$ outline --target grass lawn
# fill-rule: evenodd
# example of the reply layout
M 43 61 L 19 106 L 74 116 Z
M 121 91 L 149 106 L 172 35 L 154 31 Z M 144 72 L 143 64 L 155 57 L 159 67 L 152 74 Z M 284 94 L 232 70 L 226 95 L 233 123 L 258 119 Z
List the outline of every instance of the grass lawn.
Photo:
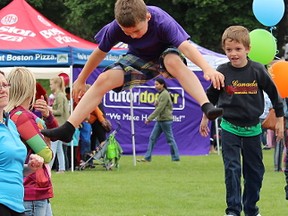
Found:
M 207 156 L 182 156 L 180 162 L 171 162 L 170 156 L 153 156 L 153 161 L 150 163 L 138 163 L 134 166 L 132 156 L 123 156 L 120 161 L 120 170 L 106 171 L 100 166 L 96 166 L 96 169 L 87 169 L 83 171 L 67 172 L 64 174 L 58 174 L 52 173 L 55 197 L 51 199 L 54 216 L 170 216 L 223 216 L 225 207 L 225 192 L 223 170 L 222 157 L 217 155 L 211 155 Z M 288 202 L 285 198 L 284 188 L 285 184 L 284 174 L 281 172 L 274 172 L 273 161 L 273 156 L 274 150 L 263 151 L 266 170 L 261 195 L 261 199 L 258 204 L 262 216 L 286 216 L 288 212 Z

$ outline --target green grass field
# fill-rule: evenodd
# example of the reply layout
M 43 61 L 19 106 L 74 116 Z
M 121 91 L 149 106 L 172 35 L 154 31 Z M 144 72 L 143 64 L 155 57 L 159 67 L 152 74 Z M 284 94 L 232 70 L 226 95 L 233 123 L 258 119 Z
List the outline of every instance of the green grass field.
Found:
M 217 155 L 210 155 L 208 156 L 182 156 L 180 162 L 171 162 L 170 156 L 153 156 L 153 161 L 150 163 L 138 163 L 134 166 L 132 156 L 123 156 L 120 161 L 120 166 L 119 170 L 105 171 L 103 167 L 97 165 L 96 169 L 87 169 L 83 171 L 67 172 L 64 174 L 58 174 L 52 173 L 55 196 L 51 199 L 54 216 L 148 216 L 223 216 L 225 207 L 225 193 L 223 171 L 222 157 Z M 263 151 L 266 170 L 261 195 L 261 199 L 258 204 L 262 216 L 286 216 L 288 212 L 288 201 L 286 200 L 284 191 L 285 181 L 283 172 L 274 172 L 273 161 L 273 156 L 274 150 Z

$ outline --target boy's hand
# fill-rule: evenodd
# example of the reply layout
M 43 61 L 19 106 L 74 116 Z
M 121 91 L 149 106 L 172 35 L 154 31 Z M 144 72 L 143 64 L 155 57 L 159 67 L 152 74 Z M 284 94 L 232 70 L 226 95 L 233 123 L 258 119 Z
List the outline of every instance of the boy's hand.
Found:
M 73 84 L 72 95 L 73 99 L 77 104 L 81 98 L 84 94 L 86 90 L 86 83 L 79 80 L 77 78 Z
M 276 141 L 279 141 L 284 138 L 284 117 L 279 117 L 281 118 L 277 118 L 277 120 L 275 128 Z
M 44 100 L 44 96 L 42 95 L 41 94 L 41 98 L 36 100 L 33 106 L 35 109 L 36 110 L 40 111 L 43 117 L 47 118 L 50 114 L 50 112 L 49 114 L 50 109 L 47 104 L 48 103 Z
M 214 88 L 218 89 L 219 91 L 221 87 L 225 87 L 224 79 L 225 79 L 224 75 L 221 73 L 217 71 L 212 68 L 209 69 L 202 72 L 204 72 L 204 77 L 206 80 L 210 80 L 212 83 Z
M 208 126 L 209 119 L 207 118 L 205 114 L 204 114 L 201 121 L 199 129 L 199 133 L 204 137 L 206 137 L 210 135 L 210 130 Z

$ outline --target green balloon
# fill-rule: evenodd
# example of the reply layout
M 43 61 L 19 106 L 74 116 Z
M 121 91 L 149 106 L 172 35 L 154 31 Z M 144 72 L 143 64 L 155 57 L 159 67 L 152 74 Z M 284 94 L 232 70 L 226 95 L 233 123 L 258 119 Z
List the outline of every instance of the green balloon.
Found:
M 270 63 L 274 58 L 276 54 L 277 48 L 277 46 L 276 41 L 274 37 L 269 31 L 262 29 L 256 29 L 250 32 L 251 48 L 249 53 L 248 56 L 251 60 L 258 62 L 265 65 Z

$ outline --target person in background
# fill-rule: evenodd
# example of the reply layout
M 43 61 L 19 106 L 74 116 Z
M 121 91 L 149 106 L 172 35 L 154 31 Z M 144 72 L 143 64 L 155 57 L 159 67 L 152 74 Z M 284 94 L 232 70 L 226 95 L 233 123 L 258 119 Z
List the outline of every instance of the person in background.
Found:
M 43 97 L 35 102 L 36 88 L 36 80 L 32 72 L 23 67 L 16 67 L 8 74 L 7 81 L 11 84 L 10 93 L 10 99 L 6 108 L 10 115 L 10 117 L 16 125 L 18 131 L 22 140 L 26 146 L 28 151 L 27 158 L 31 154 L 36 154 L 40 156 L 44 159 L 44 166 L 36 172 L 24 178 L 24 185 L 25 191 L 24 198 L 25 212 L 26 216 L 51 216 L 52 212 L 49 199 L 53 197 L 53 187 L 52 185 L 50 168 L 48 164 L 52 159 L 53 153 L 50 147 L 50 140 L 43 137 L 40 130 L 47 127 L 52 128 L 58 126 L 56 121 L 49 109 L 46 102 Z M 38 117 L 30 110 L 32 106 L 40 112 L 44 119 Z
M 47 93 L 45 89 L 41 84 L 42 83 L 36 82 L 36 94 L 35 96 L 36 100 L 41 98 L 46 101 L 47 105 L 48 103 L 48 97 Z
M 92 130 L 91 125 L 89 122 L 89 117 L 91 116 L 87 116 L 87 118 L 80 124 L 79 131 L 80 132 L 79 137 L 80 156 L 81 160 L 80 161 L 80 166 L 81 166 L 90 158 L 91 150 L 91 141 L 90 139 Z M 93 164 L 93 160 L 90 160 L 89 163 L 89 167 L 91 168 L 95 168 L 95 165 Z M 88 84 L 86 84 L 86 89 L 87 91 L 90 87 L 90 85 Z M 76 105 L 75 107 L 77 106 L 77 102 L 75 105 Z
M 89 120 L 86 120 L 82 122 L 79 128 L 80 133 L 79 136 L 80 155 L 81 159 L 80 162 L 80 166 L 84 163 L 90 158 L 91 150 L 91 140 L 90 140 L 92 128 L 91 130 L 91 124 L 87 121 Z M 93 160 L 90 160 L 89 163 L 89 167 L 91 168 L 95 168 L 95 165 L 93 164 Z
M 104 118 L 105 115 L 103 103 L 101 102 L 97 108 L 93 111 L 90 114 L 89 120 L 88 120 L 91 125 L 92 131 L 90 139 L 91 141 L 91 151 L 97 150 L 96 149 L 98 145 L 99 147 L 99 144 L 106 140 L 106 136 L 107 130 L 108 125 L 106 125 L 105 116 Z
M 149 142 L 147 150 L 143 159 L 137 161 L 142 162 L 150 162 L 152 157 L 152 152 L 155 144 L 162 133 L 164 133 L 168 144 L 170 148 L 171 157 L 172 161 L 180 161 L 178 147 L 174 138 L 172 127 L 173 121 L 173 105 L 171 96 L 167 89 L 165 81 L 161 78 L 157 78 L 155 81 L 155 88 L 159 93 L 158 98 L 155 103 L 155 110 L 150 114 L 144 124 L 149 124 L 152 120 L 157 119 L 153 129 L 149 138 Z
M 286 133 L 286 129 L 284 129 L 284 138 L 280 140 L 277 140 L 277 137 L 274 130 L 269 130 L 267 131 L 272 131 L 271 135 L 272 145 L 274 148 L 274 171 L 277 172 L 283 172 L 285 169 L 285 150 L 286 152 L 285 145 L 285 140 L 287 135 Z M 282 99 L 284 112 L 284 128 L 286 128 L 286 117 L 285 117 L 287 110 L 286 102 L 285 99 Z
M 23 177 L 29 175 L 42 168 L 44 160 L 39 155 L 32 154 L 27 158 L 27 149 L 21 139 L 14 123 L 9 117 L 9 114 L 3 110 L 8 105 L 9 97 L 9 89 L 11 85 L 6 79 L 3 72 L 0 71 L 0 142 L 0 190 L 0 216 L 25 216 L 24 210 L 25 210 L 23 201 L 24 199 L 24 190 Z M 25 159 L 27 163 L 25 164 Z
M 216 133 L 218 133 L 218 131 L 216 131 L 216 125 L 215 121 L 218 119 L 214 120 L 211 123 L 211 127 L 210 132 L 211 130 L 210 137 L 210 147 L 209 154 L 213 154 L 217 153 L 216 146 L 217 146 Z
M 263 159 L 261 141 L 261 125 L 259 117 L 264 112 L 264 99 L 263 90 L 267 93 L 273 105 L 276 114 L 277 120 L 275 133 L 278 140 L 282 139 L 284 135 L 283 106 L 282 100 L 278 94 L 276 86 L 264 66 L 247 58 L 250 48 L 250 39 L 249 32 L 244 26 L 230 26 L 224 32 L 222 36 L 222 47 L 230 62 L 221 65 L 216 69 L 225 75 L 225 87 L 219 90 L 210 86 L 207 90 L 207 95 L 210 101 L 225 110 L 221 122 L 222 133 L 221 137 L 222 145 L 222 155 L 224 164 L 226 193 L 226 201 L 227 207 L 225 211 L 227 216 L 240 216 L 243 207 L 246 216 L 260 216 L 259 208 L 256 205 L 260 198 L 260 194 L 265 168 L 263 163 Z M 209 136 L 208 118 L 203 115 L 199 130 L 201 136 Z M 243 172 L 244 183 L 243 196 L 241 187 L 242 183 L 241 178 Z
M 72 141 L 68 143 L 67 144 L 67 155 L 68 163 L 65 162 L 66 169 L 72 169 L 72 153 L 71 148 L 73 148 L 73 169 L 77 169 L 80 163 L 81 157 L 80 152 L 80 148 L 79 143 L 80 133 L 79 128 L 76 128 L 75 132 L 74 132 Z M 71 96 L 70 87 L 68 86 L 66 87 L 65 88 L 65 94 L 68 101 L 69 113 L 70 114 L 72 110 L 70 109 L 72 108 L 71 103 Z M 76 104 L 74 101 L 73 106 L 73 110 Z
M 36 102 L 38 100 L 43 100 L 44 103 L 48 104 L 48 97 L 46 91 L 42 85 L 40 83 L 36 82 L 36 93 L 35 98 Z M 41 118 L 43 117 L 41 111 L 36 110 L 34 107 L 31 107 L 32 112 L 36 115 Z
M 264 121 L 268 114 L 270 109 L 272 108 L 272 104 L 267 93 L 263 92 L 264 96 L 264 110 L 262 114 L 259 118 L 260 118 L 260 123 L 262 124 L 263 120 Z M 272 141 L 268 142 L 268 139 L 271 139 L 268 136 L 268 130 L 262 127 L 261 141 L 262 141 L 263 148 L 264 150 L 268 150 L 271 149 L 272 145 Z M 273 135 L 274 137 L 274 132 Z
M 83 97 L 67 121 L 63 125 L 58 128 L 47 130 L 43 130 L 42 133 L 54 140 L 59 139 L 65 141 L 70 141 L 76 128 L 100 103 L 105 93 L 111 90 L 118 92 L 129 89 L 134 86 L 142 84 L 156 77 L 161 74 L 165 77 L 175 77 L 186 91 L 190 95 L 198 102 L 202 110 L 209 119 L 213 120 L 222 115 L 224 111 L 220 108 L 216 108 L 210 103 L 200 82 L 196 75 L 186 65 L 186 57 L 202 69 L 205 80 L 211 80 L 215 88 L 219 88 L 224 85 L 224 76 L 211 67 L 194 45 L 189 42 L 190 37 L 185 31 L 168 13 L 157 7 L 153 6 L 147 6 L 143 0 L 117 0 L 114 9 L 115 20 L 106 25 L 96 34 L 95 39 L 99 46 L 93 51 L 84 67 L 73 86 L 73 96 L 75 101 L 78 102 L 79 98 Z M 119 42 L 128 44 L 129 49 L 126 55 L 122 57 L 115 63 L 107 67 L 98 77 L 90 89 L 83 95 L 85 91 L 85 83 L 87 79 L 92 72 L 105 57 L 112 47 Z
M 284 159 L 284 172 L 286 185 L 284 189 L 285 189 L 285 197 L 287 201 L 288 199 L 288 98 L 283 99 L 285 100 L 284 102 L 286 106 L 285 113 L 285 138 Z
M 275 131 L 272 129 L 266 129 L 267 134 L 266 137 L 267 143 L 263 148 L 263 150 L 269 150 L 274 147 L 274 171 L 277 172 L 282 172 L 284 163 L 282 163 L 283 156 L 284 154 L 285 138 L 278 140 Z M 260 121 L 262 124 L 264 120 L 268 115 L 269 111 L 273 108 L 272 104 L 267 94 L 264 91 L 264 95 L 265 105 L 263 114 L 260 116 Z M 271 75 L 270 70 L 272 65 L 277 62 L 277 60 L 273 60 L 268 66 L 268 71 Z M 286 104 L 285 99 L 282 99 L 284 114 L 286 111 Z M 264 114 L 265 118 L 261 120 L 261 116 L 263 117 Z M 264 130 L 262 126 L 262 135 Z
M 57 120 L 59 125 L 62 125 L 67 119 L 69 115 L 69 108 L 68 101 L 65 94 L 65 85 L 64 81 L 62 77 L 56 76 L 58 77 L 51 78 L 50 81 L 50 87 L 52 92 L 54 96 L 54 101 L 52 107 L 52 112 L 55 117 Z M 59 169 L 57 173 L 64 173 L 66 169 L 65 162 L 68 161 L 67 154 L 67 145 L 60 140 L 56 140 L 56 141 L 51 142 L 51 147 L 53 151 L 54 155 L 53 159 L 50 163 L 50 167 L 52 167 L 56 156 L 57 156 L 58 161 L 59 165 Z

